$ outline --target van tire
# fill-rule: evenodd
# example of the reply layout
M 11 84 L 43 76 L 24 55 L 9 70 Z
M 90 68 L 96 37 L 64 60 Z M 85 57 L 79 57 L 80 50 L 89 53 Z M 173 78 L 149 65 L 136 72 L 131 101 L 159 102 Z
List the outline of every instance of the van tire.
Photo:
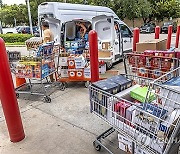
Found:
M 109 70 L 111 69 L 113 65 L 112 62 L 106 62 L 106 69 Z

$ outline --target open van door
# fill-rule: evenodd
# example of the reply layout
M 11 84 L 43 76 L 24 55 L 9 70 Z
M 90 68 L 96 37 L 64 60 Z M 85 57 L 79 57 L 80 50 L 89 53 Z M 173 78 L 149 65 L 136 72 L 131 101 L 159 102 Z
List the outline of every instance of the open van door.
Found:
M 115 41 L 114 23 L 114 18 L 112 16 L 100 15 L 101 16 L 97 16 L 92 19 L 92 29 L 96 31 L 98 35 L 98 45 L 99 55 L 99 59 L 101 59 L 107 62 L 107 64 L 111 64 L 112 65 L 114 58 L 113 60 L 114 54 L 113 49 L 113 45 Z
M 45 18 L 45 20 L 49 23 L 49 27 L 54 36 L 54 40 L 56 44 L 61 44 L 61 21 L 57 19 L 53 18 Z

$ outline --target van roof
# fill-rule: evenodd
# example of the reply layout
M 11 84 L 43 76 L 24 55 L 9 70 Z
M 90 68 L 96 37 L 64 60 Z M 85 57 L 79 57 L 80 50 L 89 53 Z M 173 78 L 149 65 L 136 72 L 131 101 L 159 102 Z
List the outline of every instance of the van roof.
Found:
M 55 14 L 60 14 L 56 11 L 61 11 L 60 13 L 62 17 L 61 16 L 61 21 L 64 22 L 70 21 L 74 19 L 75 19 L 71 13 L 71 17 L 67 16 L 68 12 L 69 11 L 73 10 L 78 12 L 79 11 L 84 11 L 88 12 L 92 11 L 92 12 L 96 12 L 96 15 L 93 13 L 91 14 L 91 13 L 87 15 L 87 18 L 90 22 L 94 16 L 100 15 L 102 15 L 104 11 L 105 12 L 110 15 L 107 16 L 114 16 L 115 19 L 118 20 L 119 23 L 124 24 L 125 24 L 124 22 L 120 20 L 118 16 L 114 13 L 114 11 L 107 7 L 99 6 L 88 5 L 80 4 L 63 3 L 59 2 L 42 2 L 38 7 L 38 15 L 40 15 L 44 13 L 49 13 L 51 12 Z M 84 16 L 86 16 L 85 13 Z
M 111 10 L 111 9 L 107 7 L 97 6 L 90 5 L 78 4 L 65 3 L 55 2 L 44 2 L 39 5 L 42 5 L 52 4 L 55 5 L 57 7 L 59 8 L 57 9 L 70 10 L 83 10 L 96 11 L 98 10 L 100 12 L 106 11 L 107 12 L 116 14 Z

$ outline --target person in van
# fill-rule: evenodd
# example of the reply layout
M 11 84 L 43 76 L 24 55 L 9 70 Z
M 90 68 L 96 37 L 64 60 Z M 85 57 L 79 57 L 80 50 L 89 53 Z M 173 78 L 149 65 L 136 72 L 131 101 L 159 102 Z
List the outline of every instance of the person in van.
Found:
M 81 38 L 84 38 L 84 36 L 87 30 L 86 26 L 82 23 L 81 22 L 77 22 L 76 25 L 79 27 L 77 31 L 79 31 L 76 33 L 79 33 Z

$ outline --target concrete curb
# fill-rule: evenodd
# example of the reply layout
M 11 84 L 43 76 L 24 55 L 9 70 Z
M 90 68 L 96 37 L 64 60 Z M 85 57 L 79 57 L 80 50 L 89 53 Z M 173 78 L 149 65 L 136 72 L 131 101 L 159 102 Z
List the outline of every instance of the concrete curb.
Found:
M 27 47 L 24 45 L 4 45 L 7 47 Z

